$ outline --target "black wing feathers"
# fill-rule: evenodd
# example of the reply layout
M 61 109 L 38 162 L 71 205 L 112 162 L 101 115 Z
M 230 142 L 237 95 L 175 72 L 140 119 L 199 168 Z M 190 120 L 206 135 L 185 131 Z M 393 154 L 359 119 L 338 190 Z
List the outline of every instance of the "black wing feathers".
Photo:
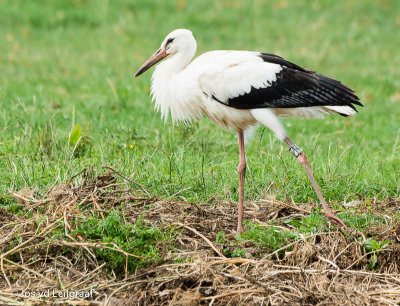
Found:
M 296 69 L 302 71 L 307 71 L 307 70 L 295 64 L 288 61 L 287 61 L 281 57 L 273 54 L 265 53 L 260 53 L 260 56 L 263 60 L 265 62 L 273 63 L 290 68 Z
M 353 104 L 362 106 L 358 98 L 351 89 L 336 80 L 303 68 L 285 60 L 282 58 L 273 54 L 261 53 L 260 56 L 264 61 L 277 64 L 282 66 L 282 70 L 276 75 L 276 80 L 271 83 L 269 87 L 257 89 L 253 87 L 249 93 L 228 99 L 224 104 L 239 109 L 268 108 L 288 108 L 318 106 L 349 106 L 355 110 Z M 218 98 L 214 97 L 216 101 L 221 102 Z

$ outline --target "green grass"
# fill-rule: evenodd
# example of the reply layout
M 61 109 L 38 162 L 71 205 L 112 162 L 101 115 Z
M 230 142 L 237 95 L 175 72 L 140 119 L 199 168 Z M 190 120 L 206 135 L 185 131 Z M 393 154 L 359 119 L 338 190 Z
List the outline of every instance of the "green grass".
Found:
M 109 215 L 103 220 L 96 218 L 90 218 L 79 223 L 78 229 L 71 234 L 76 235 L 81 235 L 87 240 L 97 243 L 101 243 L 112 248 L 102 248 L 100 247 L 93 249 L 101 261 L 107 262 L 109 268 L 117 272 L 123 272 L 126 264 L 128 269 L 133 272 L 137 266 L 157 262 L 162 258 L 160 251 L 157 247 L 157 243 L 163 241 L 172 240 L 171 233 L 161 231 L 156 227 L 143 224 L 141 216 L 134 225 L 123 220 L 124 215 L 116 211 L 111 211 Z M 129 253 L 129 256 L 125 256 L 122 251 Z
M 205 119 L 190 127 L 165 125 L 154 111 L 149 95 L 151 71 L 137 79 L 133 79 L 134 73 L 159 45 L 166 34 L 176 28 L 184 27 L 192 30 L 198 42 L 198 54 L 213 49 L 247 49 L 276 53 L 291 61 L 338 79 L 355 90 L 365 105 L 354 118 L 328 117 L 324 120 L 284 119 L 288 134 L 308 155 L 312 168 L 326 198 L 339 201 L 356 197 L 358 193 L 370 197 L 399 197 L 400 175 L 400 121 L 400 55 L 398 51 L 398 34 L 400 30 L 400 1 L 238 1 L 144 1 L 103 0 L 45 1 L 2 0 L 0 5 L 0 203 L 11 204 L 6 190 L 28 187 L 39 193 L 54 184 L 58 184 L 89 165 L 110 166 L 141 183 L 152 193 L 162 197 L 168 197 L 183 189 L 188 188 L 179 195 L 194 202 L 204 201 L 213 196 L 237 200 L 237 175 L 238 151 L 235 134 L 223 131 Z M 272 194 L 284 200 L 284 190 L 297 201 L 317 200 L 314 192 L 300 166 L 283 144 L 274 139 L 270 131 L 259 129 L 252 143 L 247 146 L 248 169 L 246 185 L 246 198 L 250 200 Z M 70 140 L 70 133 L 78 123 L 84 140 L 77 149 Z
M 257 223 L 247 222 L 247 226 L 248 230 L 244 234 L 240 235 L 239 240 L 243 239 L 253 241 L 259 247 L 264 247 L 268 252 L 272 252 L 288 244 L 291 241 L 289 240 L 298 238 L 298 234 L 293 232 L 283 231 L 277 228 L 272 224 L 267 227 L 262 226 Z

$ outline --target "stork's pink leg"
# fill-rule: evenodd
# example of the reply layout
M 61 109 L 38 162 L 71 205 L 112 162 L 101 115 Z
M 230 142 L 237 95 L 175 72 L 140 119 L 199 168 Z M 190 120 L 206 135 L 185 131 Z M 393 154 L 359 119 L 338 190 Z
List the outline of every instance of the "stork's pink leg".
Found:
M 244 194 L 244 185 L 245 179 L 246 165 L 245 154 L 244 139 L 244 135 L 243 131 L 239 131 L 238 133 L 239 151 L 239 164 L 238 168 L 239 180 L 239 188 L 238 219 L 237 233 L 241 233 L 240 234 L 244 233 L 243 222 L 243 214 L 244 206 L 243 208 Z
M 316 182 L 307 160 L 305 153 L 295 144 L 287 137 L 285 137 L 284 140 L 290 147 L 289 151 L 295 156 L 296 156 L 298 160 L 306 172 L 309 179 L 321 203 L 323 209 L 327 217 L 332 220 L 336 224 L 347 228 L 344 222 L 334 214 L 327 204 L 317 183 Z

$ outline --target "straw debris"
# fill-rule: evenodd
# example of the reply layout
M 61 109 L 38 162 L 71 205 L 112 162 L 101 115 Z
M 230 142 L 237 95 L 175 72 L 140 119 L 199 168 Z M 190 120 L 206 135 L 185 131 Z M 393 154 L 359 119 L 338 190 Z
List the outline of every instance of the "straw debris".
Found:
M 126 178 L 110 167 L 98 174 L 92 169 L 85 169 L 63 185 L 53 187 L 41 195 L 29 190 L 10 191 L 10 195 L 21 208 L 18 214 L 0 207 L 0 303 L 17 305 L 23 303 L 40 304 L 54 302 L 78 305 L 181 305 L 292 304 L 315 305 L 322 304 L 339 305 L 398 305 L 400 301 L 400 243 L 400 227 L 393 215 L 398 211 L 400 199 L 390 199 L 380 203 L 375 200 L 375 212 L 388 221 L 375 228 L 368 228 L 362 233 L 355 231 L 346 234 L 332 228 L 295 239 L 278 250 L 270 251 L 252 241 L 245 241 L 239 246 L 245 257 L 230 257 L 237 243 L 233 235 L 228 233 L 236 225 L 236 203 L 214 200 L 216 205 L 191 203 L 160 199 L 150 194 L 143 186 Z M 96 253 L 98 249 L 109 249 L 129 260 L 136 255 L 123 250 L 117 243 L 106 243 L 95 241 L 75 232 L 81 222 L 90 216 L 104 221 L 111 209 L 123 209 L 126 222 L 134 224 L 141 218 L 143 224 L 156 227 L 161 231 L 174 232 L 170 239 L 157 242 L 155 246 L 161 256 L 158 260 L 150 261 L 132 270 L 126 265 L 122 272 L 116 272 Z M 278 230 L 294 231 L 285 220 L 302 218 L 310 212 L 310 205 L 298 205 L 269 199 L 246 204 L 246 219 L 266 226 L 271 219 Z M 363 241 L 371 237 L 392 242 L 380 250 L 379 263 L 373 270 L 367 268 L 373 254 L 366 251 Z M 227 231 L 226 240 L 217 242 L 217 236 L 220 231 Z M 43 296 L 43 292 L 50 292 L 50 297 Z

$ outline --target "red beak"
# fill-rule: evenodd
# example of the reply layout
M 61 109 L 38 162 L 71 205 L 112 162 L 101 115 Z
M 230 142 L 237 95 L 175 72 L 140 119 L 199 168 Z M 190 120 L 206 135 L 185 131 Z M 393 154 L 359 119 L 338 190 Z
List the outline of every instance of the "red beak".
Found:
M 160 48 L 142 65 L 135 75 L 135 78 L 139 76 L 154 65 L 158 62 L 168 56 L 168 54 L 166 54 L 165 49 L 162 49 Z

